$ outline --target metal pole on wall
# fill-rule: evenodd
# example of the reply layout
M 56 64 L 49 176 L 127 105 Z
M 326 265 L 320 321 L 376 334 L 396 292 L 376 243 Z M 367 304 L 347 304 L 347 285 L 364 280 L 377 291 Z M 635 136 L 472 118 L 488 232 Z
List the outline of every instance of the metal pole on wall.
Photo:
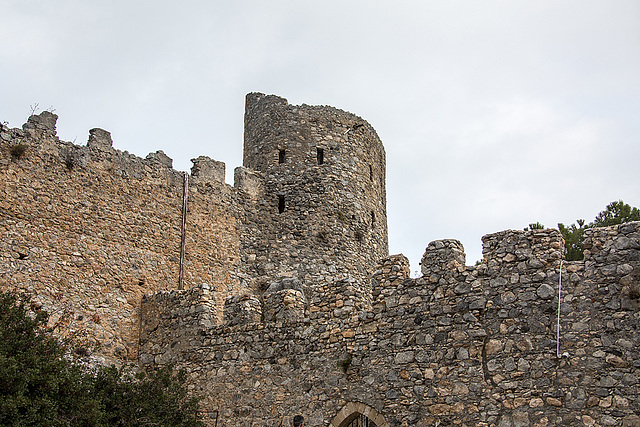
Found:
M 562 278 L 562 272 L 563 260 L 561 260 L 560 263 L 559 281 L 558 292 L 558 300 L 557 323 L 556 327 L 557 331 L 557 340 L 556 353 L 558 360 L 561 356 L 560 351 L 560 324 L 561 302 Z
M 181 237 L 180 261 L 179 263 L 179 274 L 178 289 L 181 290 L 183 289 L 184 263 L 186 240 L 186 223 L 187 211 L 188 189 L 188 173 L 184 171 L 183 188 L 182 220 Z

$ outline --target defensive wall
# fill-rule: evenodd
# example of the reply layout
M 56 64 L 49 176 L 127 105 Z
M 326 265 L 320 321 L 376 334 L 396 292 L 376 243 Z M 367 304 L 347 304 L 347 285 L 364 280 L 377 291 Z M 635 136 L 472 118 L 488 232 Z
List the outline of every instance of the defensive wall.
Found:
M 246 98 L 244 165 L 235 169 L 233 186 L 224 183 L 225 165 L 202 155 L 195 160 L 185 188 L 184 173 L 172 169 L 172 160 L 160 151 L 143 158 L 115 149 L 109 131 L 92 129 L 85 147 L 60 140 L 56 134 L 57 115 L 47 112 L 31 116 L 20 130 L 0 125 L 0 289 L 23 289 L 35 295 L 35 300 L 51 313 L 51 322 L 60 333 L 82 338 L 109 361 L 121 359 L 137 360 L 141 295 L 178 288 L 181 263 L 184 274 L 183 288 L 207 283 L 216 289 L 216 311 L 221 317 L 225 296 L 263 293 L 275 282 L 288 279 L 299 289 L 303 283 L 319 284 L 317 288 L 307 288 L 307 296 L 314 301 L 322 298 L 326 282 L 345 279 L 359 285 L 367 282 L 367 267 L 388 254 L 384 149 L 373 127 L 357 116 L 331 107 L 290 105 L 284 98 L 253 93 Z M 184 195 L 187 199 L 184 261 L 180 262 Z
M 203 408 L 225 426 L 262 426 L 285 425 L 292 414 L 303 413 L 311 426 L 340 426 L 364 411 L 380 426 L 423 425 L 535 426 L 558 425 L 636 425 L 640 422 L 640 355 L 638 349 L 640 306 L 637 286 L 640 272 L 640 222 L 588 231 L 585 261 L 562 262 L 563 242 L 558 230 L 507 231 L 485 236 L 482 264 L 472 267 L 466 266 L 462 245 L 453 239 L 429 243 L 422 261 L 422 278 L 410 279 L 408 261 L 402 254 L 385 258 L 375 269 L 370 299 L 357 295 L 347 283 L 328 294 L 323 306 L 309 305 L 300 291 L 284 287 L 265 297 L 227 297 L 223 324 L 213 325 L 207 303 L 216 292 L 205 285 L 186 291 L 172 291 L 143 297 L 140 362 L 144 365 L 175 363 L 191 373 L 195 392 L 205 397 Z M 560 312 L 559 346 L 557 339 L 558 308 Z M 562 290 L 558 306 L 561 270 Z
M 86 339 L 95 351 L 109 358 L 137 360 L 139 312 L 141 296 L 156 290 L 177 289 L 181 238 L 181 212 L 183 192 L 183 175 L 171 168 L 171 160 L 161 152 L 153 153 L 143 159 L 113 148 L 110 133 L 100 129 L 92 129 L 86 147 L 58 140 L 55 131 L 56 115 L 45 112 L 37 116 L 32 116 L 22 129 L 9 129 L 4 125 L 0 134 L 2 157 L 0 161 L 0 269 L 2 280 L 0 287 L 27 290 L 51 315 L 51 322 L 62 333 Z M 203 282 L 217 284 L 222 292 L 232 292 L 238 285 L 235 269 L 239 262 L 238 216 L 231 207 L 240 196 L 217 178 L 196 175 L 191 183 L 184 283 L 187 288 Z
M 403 255 L 388 256 L 387 245 L 384 149 L 372 126 L 356 116 L 330 107 L 292 106 L 282 98 L 249 93 L 246 106 L 244 166 L 236 168 L 234 187 L 224 183 L 224 165 L 201 155 L 188 176 L 183 290 L 178 290 L 184 174 L 171 168 L 171 160 L 159 151 L 142 159 L 113 148 L 109 132 L 94 128 L 85 147 L 58 140 L 55 131 L 56 116 L 47 112 L 31 117 L 22 129 L 0 128 L 0 288 L 26 290 L 50 313 L 59 334 L 75 335 L 94 345 L 87 351 L 111 361 L 136 360 L 144 367 L 173 363 L 190 373 L 190 391 L 203 397 L 202 411 L 212 426 L 287 426 L 295 413 L 304 415 L 309 426 L 345 427 L 364 418 L 377 426 L 426 425 L 540 426 L 553 425 L 640 425 L 638 329 L 640 325 L 640 222 L 586 231 L 585 261 L 563 262 L 563 242 L 558 230 L 504 231 L 483 237 L 483 260 L 478 266 L 466 266 L 463 246 L 455 240 L 432 241 L 423 255 L 420 278 L 409 278 L 409 263 Z

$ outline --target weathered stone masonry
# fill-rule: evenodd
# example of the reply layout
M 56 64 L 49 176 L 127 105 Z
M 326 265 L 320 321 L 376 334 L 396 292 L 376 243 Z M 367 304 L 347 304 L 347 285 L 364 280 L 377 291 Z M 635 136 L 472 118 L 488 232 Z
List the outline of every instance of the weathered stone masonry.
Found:
M 52 315 L 52 323 L 68 334 L 85 336 L 105 357 L 137 360 L 140 296 L 159 290 L 175 289 L 178 279 L 182 216 L 183 174 L 171 168 L 172 162 L 163 152 L 151 153 L 144 159 L 113 149 L 110 132 L 92 128 L 86 147 L 59 140 L 55 130 L 57 115 L 47 112 L 29 118 L 23 129 L 10 129 L 3 125 L 0 131 L 1 223 L 0 270 L 7 279 L 0 287 L 29 290 Z M 304 285 L 310 302 L 320 300 L 325 289 L 323 283 L 343 279 L 360 285 L 366 283 L 367 266 L 388 254 L 387 239 L 384 148 L 372 127 L 355 115 L 329 107 L 291 106 L 282 98 L 253 93 L 247 96 L 246 117 L 245 165 L 236 169 L 234 187 L 224 184 L 225 165 L 204 156 L 194 159 L 188 190 L 185 277 L 185 287 L 206 283 L 216 289 L 217 313 L 221 321 L 225 296 L 233 295 L 260 294 L 286 280 L 299 289 Z
M 374 129 L 359 117 L 330 107 L 304 106 L 291 106 L 283 98 L 254 93 L 247 96 L 245 119 L 244 166 L 262 175 L 264 184 L 262 198 L 257 204 L 257 217 L 246 222 L 254 234 L 248 233 L 253 239 L 245 245 L 245 256 L 252 289 L 263 292 L 275 279 L 290 278 L 303 282 L 313 287 L 320 283 L 348 278 L 357 278 L 359 284 L 366 281 L 369 266 L 388 254 L 385 177 L 385 154 L 383 146 Z
M 86 337 L 104 356 L 137 360 L 140 299 L 146 293 L 176 287 L 179 267 L 182 185 L 182 174 L 170 168 L 171 160 L 161 152 L 153 153 L 144 159 L 113 149 L 110 134 L 102 129 L 92 129 L 87 145 L 81 147 L 58 139 L 55 134 L 56 115 L 45 112 L 38 116 L 32 116 L 22 129 L 2 128 L 0 153 L 0 271 L 3 277 L 0 287 L 27 290 L 52 314 L 52 323 L 60 326 L 59 331 Z M 185 283 L 189 286 L 205 282 L 218 286 L 221 292 L 233 293 L 239 282 L 233 276 L 240 261 L 239 221 L 237 212 L 242 196 L 216 178 L 199 173 L 208 159 L 196 159 L 189 200 L 189 214 Z M 25 150 L 19 157 L 11 154 L 17 145 Z
M 28 290 L 50 312 L 59 332 L 81 336 L 94 343 L 94 353 L 109 360 L 136 359 L 144 367 L 173 363 L 189 372 L 192 392 L 203 396 L 203 411 L 215 411 L 217 426 L 288 425 L 293 414 L 302 413 L 310 426 L 345 427 L 361 414 L 379 426 L 412 425 L 640 425 L 638 330 L 639 323 L 640 223 L 588 230 L 584 262 L 562 262 L 563 241 L 557 230 L 505 231 L 483 237 L 483 263 L 474 267 L 465 266 L 464 247 L 454 240 L 430 242 L 422 259 L 422 278 L 410 279 L 408 261 L 401 255 L 387 256 L 385 151 L 373 128 L 359 117 L 330 107 L 292 106 L 280 97 L 249 93 L 246 103 L 244 165 L 235 170 L 235 186 L 224 184 L 224 164 L 202 156 L 194 160 L 189 185 L 185 279 L 186 290 L 177 290 L 183 177 L 161 151 L 142 159 L 112 148 L 110 133 L 93 128 L 86 146 L 79 147 L 55 137 L 55 114 L 32 116 L 22 129 L 0 128 L 0 288 Z M 561 270 L 560 357 L 556 351 L 558 288 Z
M 260 312 L 273 312 L 272 301 L 228 299 L 225 309 L 235 313 L 222 324 L 209 328 L 199 293 L 189 303 L 184 292 L 159 293 L 144 299 L 153 327 L 142 322 L 142 364 L 175 362 L 193 375 L 195 391 L 205 396 L 208 410 L 217 410 L 225 425 L 276 425 L 289 414 L 302 412 L 313 425 L 328 425 L 344 406 L 360 403 L 376 412 L 379 425 L 616 425 L 637 425 L 640 420 L 638 329 L 640 321 L 640 304 L 630 285 L 636 283 L 640 264 L 640 223 L 589 231 L 585 262 L 564 262 L 561 311 L 560 358 L 556 355 L 557 294 L 563 243 L 558 230 L 524 232 L 510 231 L 484 236 L 484 262 L 476 267 L 465 267 L 463 247 L 455 239 L 430 243 L 422 261 L 423 278 L 410 279 L 407 259 L 400 255 L 384 259 L 373 275 L 371 306 L 358 305 L 362 298 L 345 285 L 325 298 L 331 312 L 308 305 L 304 312 L 293 305 L 300 298 L 289 289 L 281 290 L 277 306 L 290 316 L 261 316 Z M 177 318 L 162 306 L 167 299 L 179 299 L 181 307 L 196 307 L 192 317 Z M 181 336 L 166 334 L 179 321 Z M 153 331 L 159 318 L 165 326 Z

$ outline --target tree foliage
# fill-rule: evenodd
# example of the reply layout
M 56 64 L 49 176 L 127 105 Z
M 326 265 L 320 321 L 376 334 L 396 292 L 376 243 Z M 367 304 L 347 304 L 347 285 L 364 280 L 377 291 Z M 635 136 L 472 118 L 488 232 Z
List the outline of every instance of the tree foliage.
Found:
M 620 224 L 635 221 L 640 221 L 640 209 L 632 207 L 621 200 L 615 201 L 607 205 L 606 209 L 598 214 L 593 222 L 588 227 L 602 227 Z
M 544 230 L 545 228 L 545 226 L 539 222 L 535 222 L 537 223 L 530 223 L 527 228 L 526 226 L 524 229 L 524 231 L 535 230 Z
M 582 260 L 584 256 L 584 240 L 585 220 L 579 219 L 576 224 L 572 224 L 566 228 L 563 223 L 558 223 L 558 227 L 565 241 L 565 255 L 567 260 Z
M 584 257 L 584 232 L 587 228 L 602 227 L 615 225 L 635 221 L 640 221 L 640 209 L 631 206 L 620 200 L 609 203 L 604 210 L 597 215 L 593 222 L 586 224 L 584 219 L 580 219 L 575 222 L 578 224 L 572 224 L 568 227 L 561 223 L 557 225 L 565 241 L 566 260 L 582 260 Z
M 198 400 L 187 397 L 184 373 L 174 374 L 170 366 L 148 373 L 135 373 L 129 368 L 103 367 L 91 372 L 76 363 L 68 356 L 64 345 L 55 339 L 46 327 L 48 317 L 47 313 L 30 304 L 28 296 L 0 292 L 0 426 L 194 426 Z

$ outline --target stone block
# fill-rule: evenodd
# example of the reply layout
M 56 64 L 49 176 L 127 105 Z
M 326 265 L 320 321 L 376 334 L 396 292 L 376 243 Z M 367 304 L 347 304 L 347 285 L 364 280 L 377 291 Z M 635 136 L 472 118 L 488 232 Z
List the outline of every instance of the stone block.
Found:
M 191 173 L 192 177 L 195 182 L 209 182 L 214 181 L 224 183 L 225 181 L 225 164 L 222 162 L 214 160 L 206 156 L 200 156 L 190 161 L 194 164 L 191 169 Z
M 264 295 L 264 318 L 266 322 L 296 322 L 302 320 L 305 314 L 306 300 L 304 294 L 301 290 L 288 288 L 279 290 Z
M 226 297 L 224 307 L 224 324 L 228 326 L 243 325 L 261 322 L 263 317 L 262 306 L 258 298 L 250 295 L 235 295 L 235 296 Z
M 90 148 L 94 148 L 101 151 L 108 151 L 112 149 L 112 145 L 113 143 L 110 132 L 100 128 L 94 128 L 89 131 L 89 138 L 86 145 Z

